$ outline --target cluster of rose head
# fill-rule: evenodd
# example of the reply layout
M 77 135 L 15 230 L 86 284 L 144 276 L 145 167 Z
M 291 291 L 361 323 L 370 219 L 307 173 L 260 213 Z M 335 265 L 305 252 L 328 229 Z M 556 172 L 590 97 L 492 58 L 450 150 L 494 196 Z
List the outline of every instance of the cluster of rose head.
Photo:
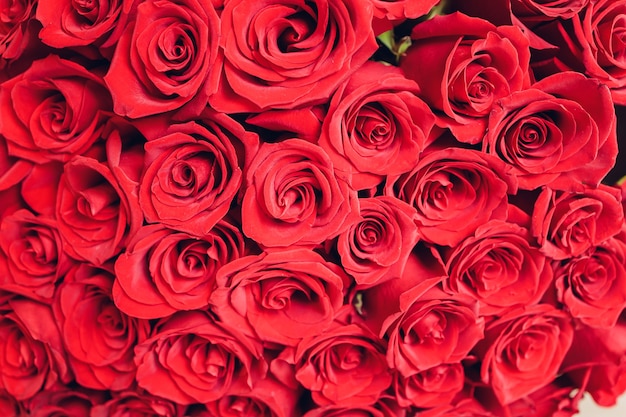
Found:
M 626 105 L 626 0 L 491 0 L 425 1 L 403 0 L 134 0 L 90 1 L 16 0 L 0 4 L 0 379 L 1 415 L 120 417 L 124 415 L 313 417 L 573 416 L 585 392 L 602 405 L 611 405 L 626 387 L 626 233 L 622 190 L 606 184 L 618 153 L 616 106 Z

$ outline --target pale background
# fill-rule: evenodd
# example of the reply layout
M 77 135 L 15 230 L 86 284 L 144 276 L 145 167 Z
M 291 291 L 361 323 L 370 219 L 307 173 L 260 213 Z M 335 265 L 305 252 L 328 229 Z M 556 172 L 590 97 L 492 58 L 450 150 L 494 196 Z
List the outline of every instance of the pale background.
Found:
M 626 417 L 626 396 L 622 396 L 618 402 L 616 406 L 609 408 L 600 407 L 595 404 L 590 396 L 586 395 L 580 403 L 579 405 L 580 411 L 579 417 Z

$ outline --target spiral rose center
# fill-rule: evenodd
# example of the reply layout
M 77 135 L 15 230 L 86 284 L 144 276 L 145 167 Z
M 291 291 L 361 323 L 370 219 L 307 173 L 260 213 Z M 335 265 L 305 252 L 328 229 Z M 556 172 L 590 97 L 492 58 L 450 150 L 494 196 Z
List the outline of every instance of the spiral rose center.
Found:
M 447 325 L 446 317 L 438 312 L 430 311 L 424 317 L 415 324 L 413 331 L 409 332 L 407 342 L 411 344 L 418 344 L 427 343 L 442 344 L 445 340 L 445 332 Z
M 162 59 L 167 62 L 166 71 L 168 75 L 173 76 L 184 73 L 193 57 L 193 46 L 195 43 L 192 29 L 186 25 L 172 25 L 160 34 L 159 41 L 159 50 L 162 55 Z
M 341 344 L 334 348 L 331 353 L 331 359 L 334 369 L 340 369 L 346 371 L 352 370 L 360 366 L 364 359 L 365 354 L 362 347 L 345 344 Z
M 95 0 L 73 0 L 72 5 L 73 9 L 80 15 L 92 23 L 94 23 L 98 20 L 99 14 L 99 3 Z
M 36 268 L 43 268 L 47 271 L 49 267 L 53 267 L 58 255 L 56 243 L 52 237 L 46 233 L 48 231 L 42 230 L 30 230 L 26 236 L 23 242 L 25 245 L 22 251 L 22 257 L 25 265 L 36 266 Z M 44 271 L 30 270 L 31 273 Z
M 67 103 L 62 95 L 58 94 L 45 100 L 40 106 L 42 109 L 39 115 L 39 121 L 44 132 L 49 136 L 63 141 L 63 136 L 68 134 L 70 131 L 71 117 L 67 114 L 68 110 Z
M 357 115 L 355 123 L 356 137 L 359 145 L 367 149 L 375 150 L 379 150 L 387 148 L 392 144 L 395 133 L 394 123 L 392 121 L 392 116 L 387 113 L 384 108 L 377 103 L 364 105 Z
M 126 332 L 126 325 L 125 321 L 122 317 L 120 311 L 115 306 L 109 303 L 103 307 L 97 318 L 98 327 L 107 335 L 115 337 L 118 336 L 124 336 Z
M 76 202 L 78 212 L 84 216 L 100 220 L 109 220 L 115 218 L 119 211 L 119 196 L 109 183 L 100 183 L 78 193 L 78 198 Z
M 177 270 L 182 277 L 189 278 L 196 278 L 208 275 L 207 274 L 209 265 L 211 264 L 211 259 L 216 259 L 215 253 L 207 242 L 202 242 L 187 240 L 178 243 L 178 251 L 180 254 L 177 260 Z

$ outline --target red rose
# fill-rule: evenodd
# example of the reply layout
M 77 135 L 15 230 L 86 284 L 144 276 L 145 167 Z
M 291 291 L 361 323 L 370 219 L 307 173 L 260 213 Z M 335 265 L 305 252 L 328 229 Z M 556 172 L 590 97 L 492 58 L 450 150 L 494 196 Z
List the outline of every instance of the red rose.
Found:
M 426 0 L 417 2 L 409 0 L 371 0 L 375 8 L 374 11 L 374 16 L 378 18 L 385 18 L 389 20 L 413 19 L 427 15 L 428 13 L 440 0 Z
M 92 44 L 105 48 L 114 46 L 126 25 L 130 14 L 136 6 L 137 0 L 114 0 L 110 2 L 106 1 L 80 2 L 69 0 L 58 1 L 48 0 L 43 0 L 38 2 L 36 16 L 43 26 L 39 34 L 43 42 L 56 48 L 63 48 L 77 46 L 84 46 Z
M 434 151 L 422 157 L 414 169 L 405 174 L 389 177 L 385 189 L 385 194 L 397 197 L 413 206 L 418 211 L 415 220 L 420 234 L 425 241 L 442 245 L 455 246 L 478 227 L 491 219 L 507 219 L 507 193 L 515 194 L 517 190 L 516 182 L 504 165 L 495 158 L 473 150 L 457 148 L 448 148 L 443 150 Z
M 616 124 L 615 112 L 609 90 L 597 80 L 589 79 L 578 73 L 564 72 L 546 78 L 536 83 L 530 88 L 501 99 L 489 116 L 489 128 L 483 142 L 483 150 L 500 158 L 513 167 L 513 172 L 519 180 L 520 188 L 531 190 L 547 184 L 554 188 L 570 189 L 580 188 L 582 184 L 597 186 L 614 164 L 617 153 Z
M 590 0 L 561 0 L 553 1 L 531 0 L 510 0 L 511 7 L 513 15 L 526 21 L 535 22 L 542 20 L 548 20 L 557 18 L 564 19 L 569 19 L 578 15 L 590 2 Z
M 418 372 L 446 363 L 452 363 L 464 359 L 470 351 L 483 336 L 484 319 L 477 316 L 477 305 L 473 300 L 459 295 L 453 298 L 435 287 L 425 293 L 408 296 L 401 300 L 400 312 L 390 315 L 382 326 L 381 334 L 385 334 L 389 337 L 387 356 L 388 365 L 397 370 L 406 378 Z
M 621 313 L 626 307 L 626 244 L 622 239 L 611 238 L 575 258 L 569 258 L 558 263 L 555 269 L 555 282 L 558 301 L 564 304 L 572 316 L 593 327 L 614 327 Z
M 320 147 L 300 139 L 289 139 L 278 143 L 264 143 L 252 162 L 247 174 L 247 185 L 242 204 L 242 226 L 244 234 L 265 246 L 287 246 L 295 244 L 308 245 L 320 243 L 337 235 L 344 230 L 357 218 L 358 196 L 343 176 L 336 172 L 329 158 Z
M 209 99 L 211 106 L 223 112 L 257 112 L 273 108 L 292 108 L 307 104 L 324 102 L 344 79 L 365 62 L 378 49 L 371 27 L 372 5 L 359 0 L 311 0 L 303 1 L 285 0 L 266 2 L 251 0 L 225 1 L 222 15 L 222 36 L 221 45 L 224 50 L 224 66 L 218 93 Z
M 535 202 L 533 211 L 531 231 L 538 241 L 546 255 L 554 259 L 560 260 L 581 255 L 590 248 L 619 233 L 622 227 L 624 216 L 621 204 L 621 196 L 619 190 L 603 185 L 596 189 L 587 188 L 579 192 L 571 192 L 555 190 L 548 188 L 543 189 Z
M 138 3 L 136 19 L 126 27 L 117 44 L 108 73 L 104 78 L 113 98 L 115 112 L 121 115 L 136 118 L 165 112 L 178 109 L 194 100 L 193 108 L 199 112 L 206 103 L 206 97 L 215 91 L 219 77 L 218 40 L 220 36 L 220 22 L 218 16 L 210 0 L 149 0 Z
M 28 299 L 14 298 L 6 300 L 1 300 L 0 311 L 0 390 L 4 389 L 12 396 L 20 401 L 33 397 L 40 390 L 52 387 L 56 382 L 67 383 L 71 380 L 59 331 L 49 306 Z
M 149 322 L 128 317 L 117 309 L 113 302 L 111 293 L 114 277 L 104 270 L 100 270 L 82 263 L 66 275 L 64 283 L 58 288 L 53 306 L 54 315 L 59 327 L 70 365 L 74 372 L 77 382 L 83 386 L 96 389 L 124 390 L 128 388 L 134 383 L 136 370 L 133 350 L 135 345 L 145 340 L 150 330 Z
M 9 155 L 8 148 L 8 144 L 5 138 L 0 135 L 0 190 L 5 190 L 15 185 L 20 183 L 31 170 L 32 164 L 30 161 L 19 158 Z
M 174 124 L 164 132 L 160 132 L 158 128 L 145 132 L 149 139 L 145 146 L 144 172 L 140 182 L 139 201 L 147 221 L 153 223 L 159 222 L 169 227 L 199 236 L 207 234 L 218 221 L 225 216 L 238 192 L 242 181 L 242 171 L 247 161 L 257 149 L 258 137 L 254 134 L 247 132 L 237 123 L 227 116 L 205 111 L 201 118 L 193 122 Z
M 168 316 L 180 310 L 191 310 L 204 308 L 208 305 L 210 296 L 215 286 L 215 274 L 220 267 L 237 258 L 244 255 L 244 242 L 240 232 L 236 227 L 225 221 L 220 221 L 210 232 L 200 238 L 184 233 L 176 232 L 158 225 L 145 226 L 139 230 L 125 252 L 118 257 L 115 264 L 116 280 L 113 286 L 113 296 L 118 307 L 131 316 L 150 319 Z
M 21 417 L 25 415 L 25 412 L 21 403 L 17 401 L 14 397 L 5 391 L 0 389 L 0 412 L 2 416 L 9 417 Z
M 37 1 L 35 0 L 19 0 L 8 2 L 2 4 L 0 13 L 4 16 L 0 28 L 0 69 L 4 69 L 7 63 L 14 61 L 22 55 L 26 48 L 26 46 L 32 38 L 36 38 L 35 34 L 29 30 L 29 25 L 34 17 Z M 3 77 L 0 77 L 1 82 Z
M 66 161 L 74 155 L 83 153 L 99 138 L 111 107 L 110 96 L 101 78 L 82 66 L 54 55 L 33 62 L 29 69 L 0 85 L 0 132 L 6 139 L 9 154 L 39 163 L 44 163 L 50 160 Z
M 420 158 L 421 151 L 427 144 L 435 119 L 431 111 L 425 103 L 415 95 L 419 93 L 419 87 L 412 81 L 405 78 L 399 69 L 379 63 L 369 62 L 360 68 L 333 94 L 327 116 L 325 117 L 318 143 L 328 154 L 337 169 L 353 173 L 353 184 L 356 189 L 370 188 L 378 184 L 384 175 L 397 175 L 410 171 Z
M 397 407 L 390 407 L 382 401 L 380 401 L 376 404 L 367 406 L 353 406 L 331 405 L 315 408 L 307 412 L 303 417 L 403 417 L 407 416 L 406 410 L 401 410 Z
M 562 386 L 557 379 L 557 382 L 552 383 L 509 405 L 506 408 L 507 415 L 514 417 L 572 417 L 578 414 L 578 402 L 581 397 L 579 394 L 572 398 L 572 392 L 574 388 L 571 386 Z
M 137 366 L 137 384 L 149 392 L 180 404 L 205 403 L 219 399 L 229 392 L 231 386 L 241 377 L 249 387 L 263 377 L 267 366 L 261 357 L 261 346 L 234 330 L 235 326 L 231 322 L 228 329 L 221 323 L 214 320 L 209 314 L 199 311 L 181 312 L 158 322 L 150 338 L 135 347 L 135 362 Z
M 222 267 L 218 272 L 216 278 L 218 287 L 211 296 L 211 305 L 221 320 L 234 326 L 256 339 L 291 346 L 295 346 L 303 337 L 319 335 L 330 327 L 337 312 L 343 304 L 343 294 L 344 284 L 348 279 L 340 268 L 333 264 L 327 262 L 317 253 L 304 249 L 284 250 L 240 258 Z
M 556 376 L 568 350 L 572 343 L 574 330 L 567 314 L 547 304 L 541 304 L 520 309 L 513 309 L 494 322 L 490 323 L 485 333 L 485 340 L 481 342 L 477 350 L 482 359 L 481 374 L 483 382 L 490 385 L 500 403 L 504 405 L 511 403 L 550 383 Z
M 414 221 L 415 209 L 403 202 L 392 197 L 380 196 L 378 197 L 359 200 L 361 220 L 339 235 L 337 243 L 337 248 L 343 268 L 353 277 L 359 286 L 370 286 L 378 284 L 386 280 L 402 276 L 408 258 L 419 237 Z
M 405 378 L 401 374 L 397 374 L 394 380 L 394 387 L 397 399 L 399 404 L 404 407 L 414 406 L 420 408 L 427 408 L 436 407 L 442 404 L 449 403 L 460 393 L 463 388 L 465 378 L 464 369 L 461 363 L 455 363 L 451 364 L 442 364 L 419 372 Z
M 478 143 L 484 135 L 489 114 L 498 99 L 525 88 L 530 84 L 529 67 L 530 54 L 528 42 L 519 28 L 504 26 L 498 27 L 484 20 L 455 13 L 447 16 L 437 16 L 415 26 L 411 35 L 412 44 L 400 62 L 400 66 L 408 78 L 415 80 L 421 89 L 420 95 L 440 116 L 441 123 L 450 128 L 454 136 L 461 142 Z M 428 57 L 428 65 L 423 64 L 424 57 Z
M 25 402 L 29 417 L 53 417 L 66 415 L 74 417 L 91 417 L 91 411 L 93 406 L 104 401 L 105 395 L 101 392 L 78 389 L 59 388 L 42 391 L 32 398 Z
M 311 391 L 313 400 L 320 405 L 338 404 L 349 407 L 374 404 L 391 383 L 391 376 L 385 358 L 385 345 L 378 337 L 359 325 L 338 323 L 334 327 L 317 336 L 304 338 L 298 345 L 295 352 L 296 372 L 295 377 L 304 387 Z
M 529 306 L 538 302 L 552 282 L 553 274 L 551 265 L 534 242 L 528 230 L 518 225 L 497 220 L 492 220 L 479 227 L 474 233 L 445 255 L 446 270 L 449 276 L 444 281 L 444 289 L 453 294 L 467 294 L 479 301 L 481 315 L 490 315 L 504 313 L 514 306 Z
M 134 390 L 132 391 L 125 391 L 114 394 L 112 399 L 103 404 L 94 406 L 92 409 L 90 417 L 124 417 L 136 415 L 148 417 L 152 416 L 157 417 L 182 417 L 184 414 L 184 407 L 170 402 L 164 399 L 152 396 L 151 395 Z
M 27 210 L 21 209 L 2 219 L 0 226 L 0 287 L 44 299 L 51 299 L 54 293 L 55 285 L 64 275 L 72 264 L 71 260 L 64 252 L 64 247 L 54 219 L 44 216 L 37 216 Z
M 496 415 L 485 409 L 479 402 L 474 399 L 465 399 L 453 405 L 449 404 L 441 405 L 433 409 L 420 412 L 418 417 L 492 417 L 496 417 Z

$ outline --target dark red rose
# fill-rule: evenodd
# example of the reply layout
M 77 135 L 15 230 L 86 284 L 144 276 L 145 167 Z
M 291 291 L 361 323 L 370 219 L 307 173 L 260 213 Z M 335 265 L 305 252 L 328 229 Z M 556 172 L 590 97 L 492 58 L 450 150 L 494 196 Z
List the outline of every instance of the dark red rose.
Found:
M 101 78 L 80 65 L 52 54 L 47 57 L 33 62 L 29 69 L 0 85 L 0 133 L 7 139 L 8 154 L 40 163 L 44 163 L 50 160 L 66 161 L 73 156 L 84 152 L 99 138 L 111 108 L 110 96 Z
M 128 23 L 129 16 L 136 6 L 137 0 L 122 0 L 82 2 L 73 0 L 53 1 L 46 0 L 38 2 L 36 16 L 43 26 L 39 34 L 43 42 L 56 48 L 64 48 L 78 46 L 84 46 L 93 44 L 99 47 L 106 48 L 114 46 Z
M 494 322 L 490 323 L 485 332 L 485 340 L 481 341 L 477 351 L 482 361 L 481 372 L 482 380 L 492 388 L 495 395 L 501 404 L 506 405 L 522 398 L 553 381 L 557 374 L 568 350 L 572 344 L 574 330 L 569 317 L 566 313 L 546 304 L 541 304 L 520 309 L 512 309 Z
M 336 313 L 343 304 L 343 288 L 348 279 L 339 267 L 326 261 L 315 252 L 305 249 L 291 249 L 240 258 L 222 267 L 216 275 L 217 287 L 211 297 L 211 305 L 221 320 L 255 338 L 265 342 L 273 342 L 294 347 L 303 337 L 319 335 L 330 327 Z
M 238 379 L 243 378 L 244 383 L 250 386 L 263 377 L 267 366 L 261 356 L 262 349 L 259 343 L 247 338 L 236 330 L 233 323 L 228 323 L 229 328 L 213 319 L 209 314 L 200 311 L 178 312 L 169 318 L 159 321 L 150 338 L 135 347 L 135 361 L 137 365 L 137 384 L 149 392 L 180 404 L 205 403 L 217 400 L 227 394 L 230 388 Z
M 7 63 L 15 60 L 22 55 L 34 34 L 29 31 L 29 24 L 34 17 L 37 1 L 35 0 L 16 0 L 3 2 L 0 6 L 0 13 L 3 17 L 0 26 L 0 69 L 4 69 Z M 3 77 L 0 77 L 1 82 Z
M 114 394 L 112 399 L 103 404 L 94 406 L 92 409 L 90 417 L 124 417 L 131 416 L 154 417 L 182 417 L 184 412 L 184 407 L 161 398 L 152 396 L 137 390 L 125 391 Z
M 449 128 L 458 140 L 469 143 L 479 143 L 485 133 L 489 114 L 498 99 L 525 88 L 530 84 L 529 67 L 530 54 L 528 42 L 521 31 L 517 27 L 505 26 L 497 27 L 487 21 L 457 13 L 444 16 L 439 16 L 415 26 L 411 35 L 412 44 L 400 62 L 400 66 L 407 76 L 417 82 L 421 90 L 420 96 L 438 113 L 442 125 Z M 428 65 L 424 65 L 424 57 L 428 57 Z
M 296 372 L 295 377 L 304 387 L 311 391 L 313 400 L 320 406 L 335 404 L 351 407 L 374 404 L 389 386 L 392 380 L 385 358 L 385 344 L 375 335 L 360 325 L 337 323 L 332 328 L 317 336 L 304 338 L 297 346 L 295 354 Z
M 461 363 L 452 363 L 450 364 L 442 364 L 419 372 L 405 378 L 400 373 L 396 374 L 394 381 L 394 388 L 397 400 L 400 405 L 404 407 L 414 406 L 421 408 L 427 408 L 436 407 L 442 404 L 448 403 L 452 403 L 452 401 L 463 388 L 465 378 L 464 369 Z
M 533 211 L 531 231 L 538 241 L 546 255 L 554 259 L 560 260 L 581 255 L 593 246 L 597 245 L 620 232 L 624 217 L 619 190 L 603 185 L 596 189 L 587 188 L 579 192 L 571 192 L 555 190 L 548 188 L 543 189 L 535 202 Z
M 445 261 L 448 278 L 444 280 L 444 289 L 453 294 L 467 294 L 479 301 L 480 315 L 491 315 L 503 313 L 515 306 L 529 306 L 538 302 L 552 282 L 553 274 L 551 264 L 542 253 L 527 229 L 518 225 L 497 220 L 492 220 L 479 227 L 474 233 L 445 255 Z
M 529 20 L 534 22 L 558 18 L 563 19 L 569 19 L 576 16 L 589 4 L 591 0 L 558 0 L 554 1 L 536 0 L 510 0 L 511 9 L 513 14 L 524 21 Z
M 449 296 L 435 286 L 423 294 L 410 291 L 400 301 L 401 312 L 390 315 L 383 324 L 381 334 L 387 334 L 388 341 L 387 359 L 389 366 L 400 372 L 405 378 L 438 365 L 457 362 L 465 358 L 470 351 L 483 336 L 484 318 L 477 316 L 477 303 L 468 297 L 460 295 Z
M 45 216 L 37 216 L 28 210 L 22 209 L 2 219 L 0 226 L 0 287 L 43 299 L 52 299 L 57 282 L 62 278 L 72 264 L 71 260 L 64 252 L 64 246 L 56 226 L 56 220 Z
M 147 221 L 153 223 L 159 222 L 172 228 L 200 236 L 210 233 L 211 228 L 227 213 L 242 184 L 242 172 L 247 161 L 256 150 L 258 145 L 258 137 L 254 134 L 247 132 L 237 123 L 227 116 L 205 111 L 202 118 L 193 122 L 174 124 L 164 132 L 146 132 L 149 140 L 145 145 L 144 171 L 139 188 L 139 201 Z
M 489 128 L 483 142 L 483 150 L 500 158 L 512 167 L 522 189 L 534 189 L 544 185 L 564 189 L 581 188 L 581 184 L 596 187 L 614 165 L 617 153 L 616 124 L 615 112 L 608 88 L 597 81 L 573 72 L 565 72 L 550 76 L 536 83 L 530 88 L 501 99 L 489 116 Z
M 374 62 L 368 62 L 351 75 L 332 96 L 327 116 L 325 117 L 318 143 L 328 154 L 336 168 L 353 174 L 353 186 L 357 189 L 371 188 L 381 182 L 382 177 L 386 175 L 397 175 L 410 171 L 420 158 L 421 152 L 427 144 L 435 119 L 429 107 L 417 96 L 419 89 L 415 82 L 407 79 L 399 69 Z
M 25 415 L 25 412 L 21 403 L 17 401 L 14 397 L 5 391 L 0 389 L 0 412 L 2 416 L 9 417 L 21 417 Z
M 129 23 L 120 37 L 114 53 L 108 73 L 104 78 L 113 98 L 115 113 L 133 118 L 152 115 L 178 109 L 193 101 L 193 108 L 200 112 L 206 103 L 206 98 L 216 90 L 219 75 L 218 44 L 220 33 L 220 20 L 210 0 L 149 0 L 138 3 L 135 20 Z
M 300 139 L 290 139 L 277 143 L 264 143 L 252 162 L 247 175 L 245 192 L 242 204 L 242 229 L 247 236 L 265 246 L 287 246 L 295 244 L 306 245 L 317 244 L 339 234 L 358 218 L 358 200 L 357 195 L 343 175 L 335 170 L 328 156 L 320 147 Z
M 50 307 L 32 300 L 13 297 L 4 301 L 0 308 L 0 390 L 4 389 L 12 396 L 18 400 L 24 400 L 32 397 L 41 390 L 49 388 L 58 382 L 67 383 L 72 379 L 68 368 L 60 335 Z
M 116 280 L 113 286 L 113 295 L 116 305 L 123 311 L 133 317 L 148 318 L 158 318 L 170 315 L 180 310 L 202 309 L 208 305 L 210 296 L 215 286 L 215 275 L 221 266 L 244 255 L 244 242 L 241 233 L 236 226 L 222 220 L 205 235 L 199 238 L 182 232 L 176 232 L 158 225 L 145 226 L 139 230 L 125 252 L 118 257 L 115 264 Z
M 128 317 L 114 306 L 111 292 L 114 276 L 107 271 L 94 268 L 86 264 L 81 264 L 68 273 L 63 284 L 58 288 L 53 306 L 54 315 L 59 327 L 69 361 L 77 382 L 86 388 L 120 390 L 129 388 L 134 382 L 136 370 L 133 350 L 135 345 L 145 340 L 150 330 L 149 322 Z
M 338 85 L 367 60 L 376 51 L 377 47 L 371 25 L 373 6 L 367 2 L 356 0 L 312 0 L 302 1 L 286 0 L 263 2 L 253 0 L 225 1 L 222 15 L 222 39 L 220 43 L 224 50 L 224 66 L 218 93 L 209 99 L 211 106 L 222 112 L 257 112 L 273 108 L 293 108 L 303 105 L 325 102 Z
M 405 174 L 389 177 L 385 189 L 385 195 L 394 196 L 416 208 L 417 212 L 415 219 L 421 237 L 426 241 L 442 245 L 455 246 L 474 231 L 477 227 L 492 219 L 504 220 L 507 216 L 507 193 L 515 194 L 517 190 L 516 182 L 505 165 L 495 158 L 477 151 L 458 148 L 449 148 L 428 153 L 420 160 L 413 170 Z
M 58 388 L 53 389 L 40 392 L 26 402 L 26 408 L 28 412 L 28 416 L 35 417 L 59 417 L 63 416 L 74 417 L 91 417 L 92 406 L 103 402 L 105 398 L 104 392 L 90 391 L 82 389 Z
M 337 242 L 337 249 L 341 259 L 341 263 L 346 272 L 352 276 L 359 285 L 363 287 L 375 285 L 390 279 L 402 276 L 405 265 L 412 250 L 419 240 L 419 236 L 414 221 L 415 209 L 400 200 L 385 196 L 359 200 L 361 220 L 339 235 Z

